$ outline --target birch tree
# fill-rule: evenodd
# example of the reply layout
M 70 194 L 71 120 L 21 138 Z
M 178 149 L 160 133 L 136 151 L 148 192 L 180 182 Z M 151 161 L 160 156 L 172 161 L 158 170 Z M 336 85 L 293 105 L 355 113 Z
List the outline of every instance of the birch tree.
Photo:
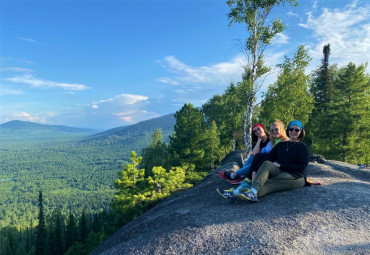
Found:
M 248 154 L 251 150 L 251 133 L 253 112 L 255 105 L 255 95 L 259 88 L 256 85 L 256 79 L 265 73 L 269 70 L 263 66 L 263 56 L 266 46 L 270 44 L 273 37 L 280 33 L 284 30 L 284 26 L 280 19 L 274 19 L 268 22 L 267 18 L 273 8 L 288 3 L 292 6 L 297 6 L 297 2 L 294 0 L 228 0 L 227 3 L 230 8 L 230 12 L 228 14 L 228 19 L 230 20 L 229 27 L 233 22 L 240 23 L 245 23 L 247 32 L 249 34 L 243 47 L 244 52 L 248 58 L 248 62 L 245 67 L 245 74 L 241 85 L 245 86 L 249 89 L 245 102 L 245 112 L 243 122 L 244 141 Z

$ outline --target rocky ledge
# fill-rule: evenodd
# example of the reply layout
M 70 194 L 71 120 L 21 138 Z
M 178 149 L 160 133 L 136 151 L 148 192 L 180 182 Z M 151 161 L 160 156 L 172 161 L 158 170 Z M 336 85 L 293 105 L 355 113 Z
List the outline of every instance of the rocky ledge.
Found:
M 227 188 L 231 186 L 227 181 L 220 179 L 217 174 L 218 170 L 237 170 L 240 166 L 244 156 L 238 152 L 225 158 L 221 167 L 213 172 L 197 185 L 192 188 L 166 199 L 142 215 L 124 226 L 98 247 L 91 254 L 115 255 L 122 254 L 274 254 L 370 254 L 370 170 L 341 162 L 328 160 L 324 164 L 310 163 L 308 167 L 308 179 L 322 184 L 295 190 L 266 195 L 257 203 L 243 201 L 233 204 L 216 193 L 216 187 Z

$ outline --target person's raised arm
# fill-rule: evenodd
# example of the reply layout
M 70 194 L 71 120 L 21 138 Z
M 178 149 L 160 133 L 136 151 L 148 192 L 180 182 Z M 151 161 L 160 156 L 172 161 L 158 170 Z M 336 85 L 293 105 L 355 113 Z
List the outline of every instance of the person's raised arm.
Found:
M 255 155 L 260 152 L 261 148 L 260 147 L 262 142 L 262 138 L 260 137 L 259 136 L 257 142 L 252 151 L 250 154 L 251 155 Z

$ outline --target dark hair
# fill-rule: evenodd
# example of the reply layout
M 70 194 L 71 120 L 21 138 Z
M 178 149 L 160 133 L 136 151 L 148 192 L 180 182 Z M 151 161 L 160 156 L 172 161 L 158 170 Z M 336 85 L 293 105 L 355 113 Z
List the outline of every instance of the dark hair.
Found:
M 303 125 L 302 123 L 302 128 L 300 133 L 298 137 L 299 140 L 302 141 L 305 139 L 306 133 Z M 289 124 L 287 130 L 286 128 L 286 133 L 288 137 L 290 137 L 289 132 Z
M 269 133 L 266 129 L 265 126 L 259 123 L 257 124 L 256 123 L 252 128 L 252 147 L 254 147 L 258 140 L 258 136 L 255 135 L 253 131 L 253 127 L 256 127 L 254 126 L 258 125 L 258 127 L 261 127 L 262 125 L 262 128 L 267 136 L 269 137 Z

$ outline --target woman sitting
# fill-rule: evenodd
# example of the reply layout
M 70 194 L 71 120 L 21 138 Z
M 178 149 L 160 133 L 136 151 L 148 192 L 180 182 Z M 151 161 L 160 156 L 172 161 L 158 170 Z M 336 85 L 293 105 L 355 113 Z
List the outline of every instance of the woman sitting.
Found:
M 258 153 L 269 144 L 269 134 L 266 129 L 262 124 L 258 123 L 252 127 L 252 141 L 253 149 L 243 167 L 236 172 L 225 171 L 221 171 L 219 172 L 219 176 L 224 179 L 228 180 L 233 184 L 238 184 L 242 182 L 247 174 L 252 163 L 254 156 Z
M 255 178 L 252 183 L 251 188 L 243 192 L 239 192 L 238 197 L 242 199 L 258 202 L 258 198 L 270 193 L 287 190 L 296 189 L 305 186 L 307 177 L 306 172 L 306 168 L 309 162 L 309 154 L 308 147 L 302 142 L 305 137 L 305 131 L 301 121 L 295 120 L 289 123 L 287 130 L 289 141 L 278 143 L 267 156 L 265 161 L 258 170 Z M 233 190 L 228 190 L 216 189 L 224 198 L 235 199 Z

